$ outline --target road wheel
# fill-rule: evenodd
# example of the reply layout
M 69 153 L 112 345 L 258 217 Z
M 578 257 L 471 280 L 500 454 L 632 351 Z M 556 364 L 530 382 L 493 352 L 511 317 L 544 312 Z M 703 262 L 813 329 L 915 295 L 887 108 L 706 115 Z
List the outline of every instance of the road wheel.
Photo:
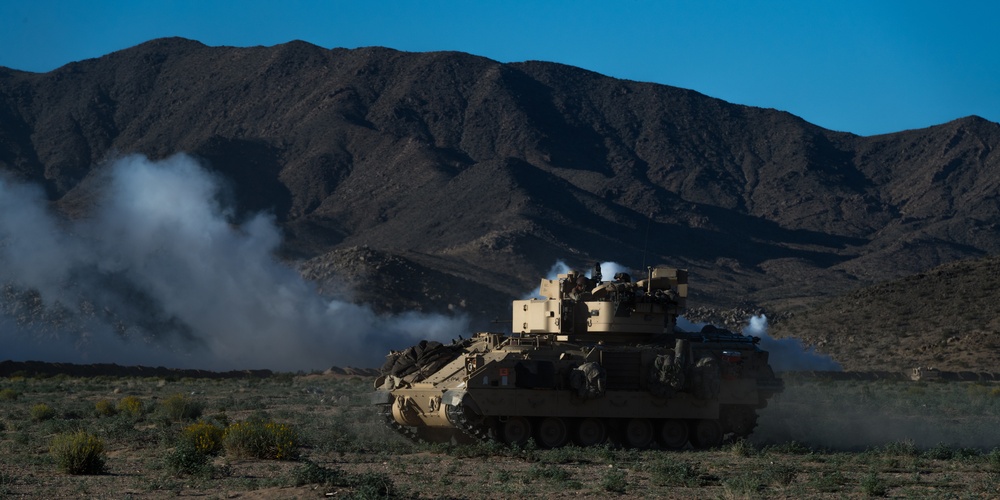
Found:
M 562 446 L 568 441 L 569 433 L 566 423 L 562 418 L 554 417 L 543 418 L 538 424 L 536 432 L 536 438 L 540 446 L 544 448 L 557 448 Z
M 594 418 L 585 418 L 578 422 L 574 435 L 576 443 L 580 446 L 596 446 L 604 443 L 607 438 L 607 429 L 606 425 L 602 420 Z
M 665 449 L 672 450 L 678 450 L 684 447 L 689 439 L 689 429 L 687 423 L 681 420 L 673 419 L 664 419 L 660 425 L 658 436 L 658 441 Z
M 508 444 L 522 446 L 526 444 L 531 435 L 531 425 L 529 420 L 523 417 L 508 417 L 505 422 L 502 422 L 502 428 L 503 440 Z
M 722 443 L 723 435 L 721 426 L 717 420 L 709 420 L 705 419 L 694 422 L 694 427 L 692 431 L 691 440 L 695 448 L 709 448 L 718 446 Z
M 624 440 L 626 445 L 631 448 L 642 449 L 648 448 L 652 443 L 655 436 L 654 426 L 651 420 L 643 418 L 635 418 L 627 421 L 624 430 Z

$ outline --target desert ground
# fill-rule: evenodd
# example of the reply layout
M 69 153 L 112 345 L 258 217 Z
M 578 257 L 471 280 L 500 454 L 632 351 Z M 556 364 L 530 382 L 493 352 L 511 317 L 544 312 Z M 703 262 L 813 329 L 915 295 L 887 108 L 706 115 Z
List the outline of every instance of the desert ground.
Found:
M 751 438 L 700 451 L 629 450 L 611 445 L 586 449 L 570 446 L 558 449 L 514 448 L 496 444 L 455 445 L 411 443 L 385 427 L 369 401 L 371 377 L 315 374 L 278 374 L 263 378 L 80 377 L 16 375 L 0 378 L 0 498 L 486 498 L 600 498 L 633 496 L 687 498 L 1000 497 L 1000 384 L 993 382 L 836 381 L 786 374 L 786 390 L 760 411 L 759 425 Z M 96 469 L 84 474 L 67 472 L 65 436 L 88 435 L 101 443 Z M 238 429 L 257 429 L 251 438 L 277 433 L 280 439 L 269 447 L 249 440 L 235 441 Z

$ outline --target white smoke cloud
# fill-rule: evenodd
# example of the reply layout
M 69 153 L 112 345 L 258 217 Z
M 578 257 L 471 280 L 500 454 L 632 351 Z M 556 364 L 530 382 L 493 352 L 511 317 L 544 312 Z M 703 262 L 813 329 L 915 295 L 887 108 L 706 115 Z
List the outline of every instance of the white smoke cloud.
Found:
M 221 182 L 186 155 L 178 155 L 156 163 L 138 155 L 115 161 L 106 171 L 99 205 L 90 219 L 62 223 L 47 211 L 41 189 L 0 179 L 0 281 L 8 290 L 0 307 L 0 335 L 4 358 L 75 362 L 108 362 L 216 369 L 268 368 L 280 370 L 311 370 L 337 365 L 377 366 L 389 348 L 402 348 L 424 339 L 447 341 L 467 331 L 467 319 L 430 315 L 380 316 L 364 306 L 322 299 L 312 285 L 272 256 L 282 239 L 271 215 L 259 214 L 236 226 L 230 222 L 231 212 L 219 202 Z M 47 315 L 72 319 L 39 321 L 9 297 L 13 291 L 36 290 Z
M 793 338 L 776 339 L 769 336 L 767 319 L 766 315 L 750 317 L 749 324 L 742 332 L 746 335 L 756 336 L 761 338 L 760 347 L 764 350 L 769 352 L 769 362 L 775 371 L 801 371 L 805 370 L 822 371 L 841 371 L 843 367 L 829 356 L 817 353 L 813 347 L 806 347 L 799 339 Z
M 615 262 L 608 261 L 600 263 L 602 277 L 603 281 L 610 281 L 614 274 L 620 272 L 630 272 L 627 268 Z M 553 280 L 557 279 L 559 274 L 566 274 L 574 270 L 561 259 L 555 262 L 546 275 L 546 279 Z M 544 298 L 539 294 L 539 288 L 521 295 L 521 299 L 525 300 L 530 299 L 540 299 Z M 593 268 L 588 268 L 583 274 L 589 278 L 593 278 Z
M 545 278 L 552 280 L 557 278 L 559 274 L 565 274 L 570 273 L 571 269 L 565 262 L 561 260 L 557 260 L 556 262 L 550 269 Z
M 676 327 L 682 331 L 687 332 L 700 332 L 708 323 L 701 322 L 697 323 L 690 321 L 686 317 L 682 316 L 678 316 L 676 320 Z

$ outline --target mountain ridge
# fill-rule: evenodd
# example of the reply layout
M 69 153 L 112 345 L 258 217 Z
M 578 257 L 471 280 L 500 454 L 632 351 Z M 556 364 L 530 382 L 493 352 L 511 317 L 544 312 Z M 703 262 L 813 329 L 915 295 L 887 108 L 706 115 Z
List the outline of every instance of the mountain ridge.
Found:
M 460 52 L 409 53 L 381 47 L 326 49 L 299 41 L 268 47 L 210 47 L 192 40 L 171 38 L 152 41 L 102 57 L 71 63 L 45 74 L 0 68 L 0 170 L 44 186 L 51 202 L 71 218 L 86 215 L 101 165 L 123 154 L 140 153 L 156 159 L 187 151 L 230 182 L 237 221 L 255 212 L 271 212 L 286 234 L 281 254 L 317 281 L 333 280 L 348 249 L 370 247 L 388 259 L 404 259 L 410 268 L 485 291 L 481 300 L 502 303 L 468 305 L 478 316 L 503 316 L 511 298 L 531 289 L 558 258 L 579 269 L 598 261 L 615 261 L 632 268 L 664 262 L 691 269 L 693 302 L 721 306 L 750 301 L 792 310 L 856 288 L 923 272 L 947 262 L 993 255 L 1000 247 L 1000 125 L 972 116 L 931 127 L 866 137 L 823 129 L 786 112 L 729 103 L 694 91 L 652 83 L 620 80 L 563 64 L 534 61 L 503 63 Z M 404 303 L 449 310 L 416 288 L 402 295 L 383 289 L 386 311 Z

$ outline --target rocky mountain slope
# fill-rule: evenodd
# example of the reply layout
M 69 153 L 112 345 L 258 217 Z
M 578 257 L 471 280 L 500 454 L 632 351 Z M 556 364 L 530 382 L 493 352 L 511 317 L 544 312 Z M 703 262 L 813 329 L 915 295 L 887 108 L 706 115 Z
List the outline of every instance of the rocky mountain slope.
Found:
M 351 285 L 352 297 L 391 311 L 412 308 L 466 313 L 479 318 L 504 317 L 509 299 L 531 289 L 558 258 L 577 268 L 589 268 L 593 261 L 614 261 L 633 269 L 662 262 L 691 269 L 693 303 L 725 307 L 748 302 L 788 311 L 864 286 L 912 275 L 955 260 L 993 255 L 1000 249 L 1000 125 L 973 116 L 925 129 L 868 137 L 825 130 L 784 112 L 732 104 L 680 88 L 611 78 L 577 68 L 547 62 L 502 63 L 462 53 L 406 53 L 384 48 L 325 49 L 302 42 L 254 48 L 208 47 L 189 39 L 162 39 L 39 75 L 0 67 L 0 171 L 43 185 L 53 205 L 70 217 L 87 217 L 105 163 L 130 152 L 160 159 L 182 151 L 193 154 L 230 183 L 234 224 L 258 211 L 272 212 L 285 233 L 282 256 L 335 296 L 339 283 Z
M 771 333 L 777 336 L 800 338 L 836 359 L 848 370 L 867 370 L 874 365 L 883 369 L 904 370 L 920 367 L 952 371 L 996 371 L 1000 344 L 1000 257 L 992 256 L 988 258 L 965 260 L 942 265 L 927 272 L 853 291 L 820 303 L 807 310 L 776 323 Z

